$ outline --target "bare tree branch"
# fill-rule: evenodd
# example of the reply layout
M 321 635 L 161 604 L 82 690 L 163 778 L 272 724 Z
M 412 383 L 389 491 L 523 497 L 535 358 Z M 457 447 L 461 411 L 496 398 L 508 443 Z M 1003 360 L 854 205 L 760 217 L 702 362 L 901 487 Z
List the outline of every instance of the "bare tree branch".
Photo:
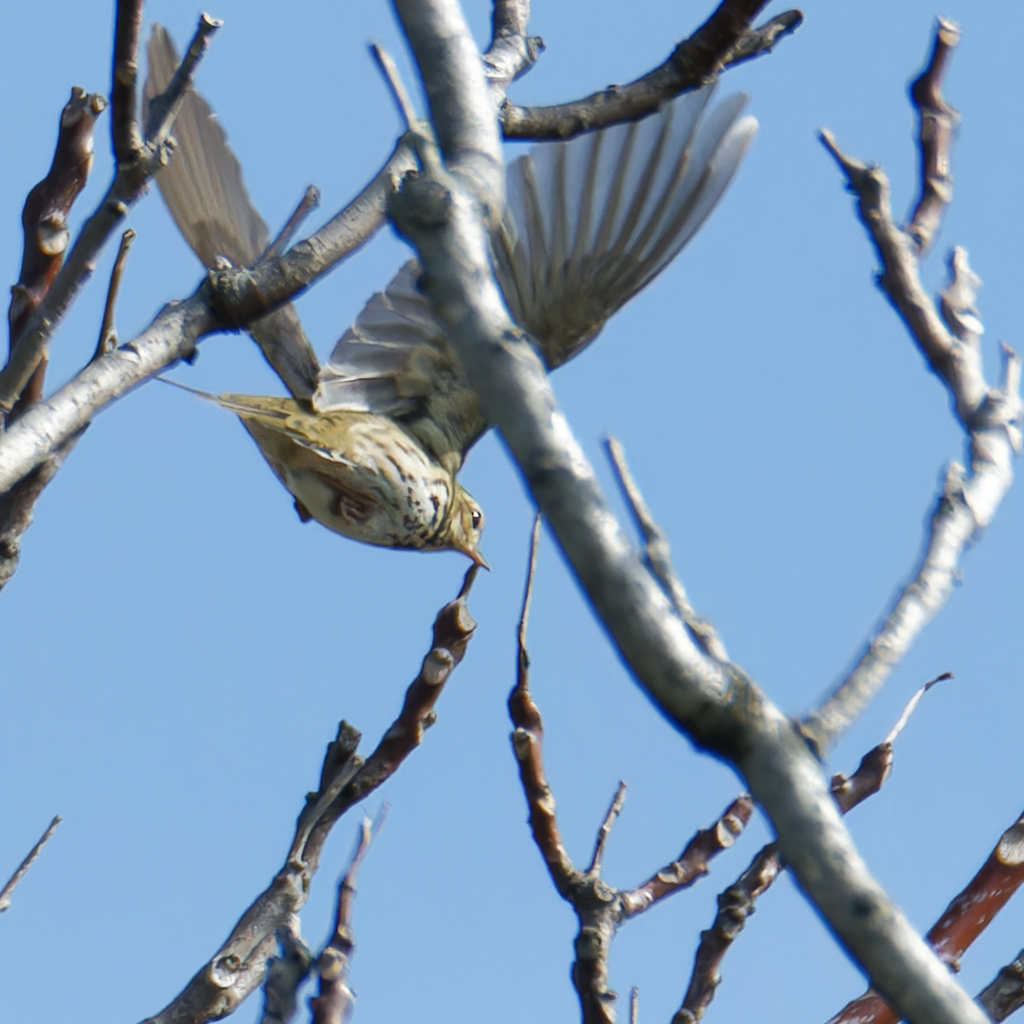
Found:
M 9 313 L 9 353 L 13 353 L 16 341 L 26 324 L 45 300 L 61 267 L 70 240 L 67 219 L 74 202 L 85 186 L 93 161 L 93 138 L 96 120 L 107 106 L 106 99 L 98 94 L 87 94 L 76 86 L 61 114 L 59 133 L 52 163 L 46 177 L 29 192 L 22 213 L 22 224 L 24 237 L 22 263 L 18 283 L 13 287 Z M 25 390 L 23 402 L 14 411 L 19 413 L 42 396 L 45 363 L 41 363 Z
M 748 867 L 733 884 L 719 895 L 717 915 L 710 929 L 702 931 L 687 990 L 681 1005 L 672 1018 L 672 1024 L 695 1024 L 703 1018 L 721 981 L 720 968 L 725 956 L 755 910 L 756 901 L 774 882 L 784 867 L 779 856 L 779 845 L 777 841 L 765 845 L 755 856 Z M 854 774 L 848 777 L 838 772 L 831 780 L 831 791 L 836 804 L 844 815 L 881 788 L 891 772 L 894 742 L 925 692 L 937 682 L 950 677 L 947 673 L 924 685 L 916 692 L 884 741 L 865 754 Z
M 481 115 L 488 93 L 468 29 L 454 0 L 397 0 L 396 6 L 431 99 L 431 111 L 445 163 L 420 139 L 424 173 L 407 182 L 388 207 L 397 226 L 416 248 L 424 271 L 422 286 L 489 421 L 497 425 L 579 579 L 625 659 L 654 702 L 696 743 L 731 761 L 776 827 L 785 861 L 847 949 L 914 1024 L 980 1024 L 984 1017 L 868 873 L 829 795 L 819 764 L 798 732 L 739 669 L 710 660 L 694 644 L 660 588 L 631 551 L 556 401 L 534 348 L 509 318 L 493 277 L 481 270 L 489 265 L 485 219 L 500 203 L 500 162 L 495 165 L 496 131 Z
M 941 84 L 953 50 L 960 40 L 960 29 L 951 22 L 939 18 L 930 60 L 924 71 L 911 85 L 910 95 L 919 116 L 920 192 L 908 229 L 920 254 L 927 249 L 938 228 L 945 208 L 951 201 L 953 180 L 950 168 L 950 152 L 959 115 L 941 96 Z
M 962 956 L 1024 882 L 1024 814 L 1003 834 L 987 860 L 968 884 L 951 902 L 925 938 L 941 959 L 956 971 Z M 881 996 L 869 990 L 830 1019 L 829 1024 L 854 1024 L 867 1020 L 877 1024 L 897 1024 L 901 1016 L 892 1010 Z M 1004 989 L 997 1004 L 1003 1007 L 1008 1005 Z
M 308 975 L 313 963 L 314 958 L 301 936 L 298 916 L 293 914 L 275 931 L 279 947 L 279 955 L 268 960 L 264 986 L 264 1005 L 259 1024 L 289 1024 L 297 1009 L 297 991 Z
M 977 997 L 978 1002 L 983 1006 L 993 1021 L 998 1022 L 1004 1020 L 1024 1005 L 1024 949 L 1013 962 L 1001 968 L 997 976 Z
M 492 40 L 484 56 L 485 70 L 493 90 L 501 100 L 507 88 L 512 82 L 531 68 L 545 48 L 543 41 L 540 37 L 532 37 L 527 34 L 530 12 L 530 0 L 494 0 L 492 16 Z
M 118 164 L 128 164 L 137 159 L 144 144 L 138 121 L 137 106 L 138 53 L 143 15 L 143 0 L 119 0 L 116 4 L 113 63 L 113 77 L 111 91 L 111 125 L 114 154 Z
M 802 722 L 806 734 L 822 751 L 841 734 L 871 700 L 924 627 L 947 600 L 957 578 L 960 557 L 968 543 L 990 523 L 1013 479 L 1012 463 L 1021 446 L 1020 358 L 1004 344 L 1000 386 L 991 388 L 984 378 L 980 341 L 982 329 L 974 303 L 980 280 L 970 270 L 964 250 L 955 249 L 950 259 L 951 279 L 937 306 L 925 290 L 918 274 L 918 252 L 933 230 L 942 207 L 951 197 L 951 177 L 946 172 L 941 188 L 923 179 L 922 196 L 911 230 L 899 229 L 891 214 L 889 181 L 880 168 L 859 162 L 842 153 L 829 132 L 822 132 L 822 141 L 837 162 L 857 200 L 858 213 L 871 238 L 883 268 L 878 283 L 906 325 L 932 372 L 944 383 L 969 441 L 970 468 L 952 463 L 932 517 L 922 561 L 853 669 L 832 696 Z M 943 105 L 936 86 L 956 38 L 947 22 L 939 22 L 931 65 L 913 89 L 918 102 L 925 93 L 937 111 Z M 946 130 L 927 126 L 922 108 L 922 171 L 948 164 Z
M 346 722 L 340 722 L 337 738 L 328 745 L 317 792 L 310 793 L 296 823 L 295 833 L 286 861 L 269 886 L 243 914 L 225 943 L 168 1006 L 143 1024 L 201 1024 L 230 1014 L 262 982 L 280 929 L 290 927 L 298 910 L 305 904 L 328 835 L 340 816 L 391 777 L 421 740 L 424 732 L 436 717 L 433 707 L 454 667 L 460 662 L 476 625 L 466 609 L 466 600 L 478 567 L 474 566 L 466 575 L 460 594 L 440 611 L 434 625 L 433 646 L 423 662 L 420 673 L 407 690 L 403 710 L 365 762 L 355 753 L 361 735 Z
M 108 403 L 181 359 L 192 359 L 197 342 L 206 334 L 251 322 L 298 293 L 369 239 L 382 222 L 385 203 L 396 177 L 412 166 L 411 151 L 401 142 L 382 169 L 354 200 L 321 229 L 280 257 L 271 257 L 252 268 L 225 270 L 209 275 L 189 299 L 168 304 L 142 334 L 83 370 L 76 378 L 38 406 L 19 418 L 0 438 L 0 493 L 7 490 L 89 423 L 93 416 Z
M 769 52 L 778 40 L 796 30 L 804 19 L 800 11 L 789 11 L 757 29 L 751 27 L 752 20 L 767 4 L 767 0 L 722 0 L 717 9 L 695 33 L 677 46 L 671 55 L 660 67 L 624 86 L 613 86 L 574 102 L 545 107 L 519 107 L 507 99 L 501 109 L 501 124 L 506 139 L 567 138 L 585 131 L 644 116 L 675 95 L 704 85 L 726 67 Z
M 0 375 L 0 410 L 10 411 L 45 356 L 46 348 L 56 328 L 94 270 L 99 252 L 127 214 L 130 207 L 145 190 L 147 183 L 166 158 L 166 140 L 174 115 L 208 42 L 221 24 L 204 15 L 182 66 L 165 95 L 167 103 L 165 115 L 154 127 L 129 164 L 118 163 L 112 184 L 97 209 L 84 224 L 65 262 L 53 280 L 45 298 L 26 320 L 16 338 L 12 336 L 10 358 Z M 126 5 L 124 18 L 118 15 L 115 54 L 120 56 L 128 51 L 130 40 L 125 41 L 123 33 L 138 33 Z M 125 143 L 128 135 L 119 120 L 115 136 L 115 146 Z M 117 68 L 115 64 L 115 91 L 122 96 L 122 86 L 117 83 Z
M 0 914 L 9 909 L 14 891 L 55 831 L 62 820 L 58 814 L 52 820 L 44 833 L 21 863 L 16 871 L 0 891 Z
M 376 824 L 366 817 L 361 824 L 360 837 L 347 869 L 339 884 L 333 933 L 317 960 L 315 967 L 319 978 L 319 994 L 310 999 L 311 1024 L 342 1024 L 351 1013 L 355 997 L 348 984 L 348 966 L 355 948 L 355 942 L 352 926 L 352 910 L 356 891 L 355 882 L 357 871 L 382 823 L 382 816 Z
M 745 794 L 732 803 L 712 829 L 699 831 L 677 859 L 635 889 L 620 892 L 600 878 L 602 855 L 613 825 L 625 801 L 626 785 L 621 781 L 598 833 L 590 864 L 584 872 L 574 866 L 564 846 L 556 819 L 555 798 L 546 779 L 543 760 L 543 728 L 540 714 L 529 689 L 529 657 L 526 646 L 526 632 L 535 570 L 540 517 L 536 518 L 533 529 L 523 605 L 518 632 L 517 682 L 507 702 L 514 728 L 512 742 L 527 803 L 531 832 L 558 893 L 572 906 L 579 923 L 572 977 L 581 1007 L 584 1024 L 613 1024 L 617 995 L 608 988 L 608 958 L 615 933 L 622 923 L 663 899 L 687 887 L 709 872 L 709 859 L 730 846 L 748 822 L 753 810 L 752 800 Z M 637 1012 L 633 998 L 631 1013 Z
M 718 911 L 710 929 L 702 931 L 688 987 L 681 1006 L 673 1016 L 671 1024 L 693 1024 L 702 1019 L 721 981 L 720 966 L 726 954 L 755 909 L 755 902 L 771 885 L 782 870 L 778 855 L 778 844 L 773 842 L 763 847 L 736 881 L 717 897 Z
M 260 256 L 260 260 L 273 256 L 281 255 L 286 251 L 298 229 L 311 212 L 319 206 L 321 199 L 321 193 L 318 187 L 310 184 L 286 223 L 277 236 Z
M 104 97 L 75 88 L 62 112 L 57 143 L 49 173 L 29 193 L 22 212 L 24 242 L 19 282 L 13 287 L 9 315 L 9 342 L 11 346 L 29 318 L 42 304 L 60 268 L 70 239 L 66 221 L 73 204 L 85 185 L 93 160 L 93 135 L 97 117 L 107 107 Z M 29 474 L 10 489 L 0 488 L 0 590 L 11 579 L 20 561 L 21 538 L 33 520 L 34 506 L 76 443 L 80 430 L 52 450 Z M 45 359 L 38 364 L 7 421 L 14 421 L 42 397 L 46 365 Z
M 585 873 L 595 875 L 600 873 L 603 859 L 604 849 L 610 836 L 612 828 L 624 805 L 627 788 L 625 782 L 620 780 L 618 787 L 604 819 L 599 829 L 592 857 Z
M 127 229 L 122 235 L 118 253 L 112 269 L 98 341 L 93 360 L 100 358 L 117 347 L 117 339 L 115 319 L 116 302 L 128 253 L 136 235 L 135 230 Z
M 725 647 L 713 625 L 700 617 L 690 604 L 685 588 L 679 579 L 671 562 L 670 546 L 666 536 L 652 516 L 629 469 L 623 448 L 615 438 L 609 436 L 606 440 L 606 447 L 620 487 L 645 541 L 645 560 L 648 567 L 659 581 L 700 648 L 711 657 L 724 662 L 729 660 Z

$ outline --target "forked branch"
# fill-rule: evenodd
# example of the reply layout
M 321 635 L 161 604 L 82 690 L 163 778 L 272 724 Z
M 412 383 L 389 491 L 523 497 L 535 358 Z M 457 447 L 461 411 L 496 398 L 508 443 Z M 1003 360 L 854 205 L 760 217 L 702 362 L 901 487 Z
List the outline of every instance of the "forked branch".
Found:
M 991 387 L 984 378 L 980 341 L 983 329 L 974 304 L 980 280 L 970 269 L 965 251 L 956 248 L 950 256 L 950 283 L 937 302 L 928 295 L 919 276 L 919 253 L 930 237 L 944 206 L 952 197 L 947 151 L 952 133 L 952 114 L 937 89 L 958 33 L 948 22 L 939 22 L 930 64 L 912 90 L 922 116 L 921 141 L 922 165 L 921 197 L 910 228 L 900 228 L 892 218 L 889 181 L 881 169 L 844 155 L 829 132 L 822 132 L 822 141 L 835 160 L 857 200 L 858 213 L 869 234 L 882 267 L 878 283 L 907 327 L 930 370 L 945 384 L 957 416 L 967 435 L 969 467 L 951 464 L 930 521 L 923 558 L 855 666 L 832 696 L 802 722 L 806 734 L 822 752 L 845 730 L 878 691 L 925 626 L 946 601 L 958 577 L 960 559 L 967 545 L 990 523 L 1013 478 L 1012 464 L 1021 447 L 1020 357 L 1006 345 L 1001 346 L 1003 362 L 1000 384 Z
M 756 902 L 771 886 L 784 868 L 779 856 L 779 845 L 777 841 L 767 844 L 757 853 L 747 868 L 734 883 L 719 895 L 717 915 L 710 929 L 702 931 L 688 987 L 680 1007 L 672 1018 L 672 1024 L 695 1024 L 703 1018 L 721 981 L 720 965 L 756 909 Z M 879 790 L 891 773 L 894 741 L 905 725 L 924 693 L 939 681 L 950 678 L 948 672 L 926 684 L 917 691 L 886 738 L 867 753 L 852 776 L 837 774 L 831 779 L 831 791 L 836 804 L 844 815 Z
M 615 934 L 622 923 L 671 895 L 688 887 L 708 873 L 710 860 L 730 846 L 749 821 L 754 803 L 745 793 L 732 803 L 712 828 L 700 831 L 691 839 L 679 857 L 633 890 L 618 890 L 602 880 L 600 873 L 603 853 L 614 824 L 624 805 L 626 786 L 621 782 L 601 825 L 589 865 L 584 871 L 574 866 L 564 846 L 557 821 L 554 795 L 546 779 L 543 756 L 543 728 L 540 713 L 529 689 L 529 657 L 526 646 L 526 631 L 535 570 L 540 518 L 536 519 L 533 529 L 522 613 L 520 617 L 517 680 L 508 702 L 514 728 L 512 742 L 527 803 L 532 834 L 557 892 L 573 907 L 580 928 L 575 942 L 576 958 L 571 972 L 585 1024 L 613 1024 L 617 995 L 608 986 L 608 959 Z
M 436 717 L 433 708 L 454 668 L 461 661 L 476 626 L 465 604 L 478 568 L 474 566 L 467 574 L 458 597 L 439 612 L 433 628 L 433 643 L 419 674 L 408 689 L 400 715 L 365 761 L 355 753 L 361 734 L 342 720 L 336 739 L 328 745 L 317 792 L 308 794 L 305 806 L 300 813 L 288 857 L 268 888 L 253 901 L 218 952 L 201 968 L 177 998 L 143 1024 L 201 1024 L 230 1014 L 262 982 L 280 935 L 298 937 L 296 915 L 306 901 L 328 834 L 341 816 L 390 778 L 422 740 L 423 734 Z M 286 990 L 277 992 L 275 1007 L 288 1004 Z M 282 986 L 305 967 L 300 961 Z

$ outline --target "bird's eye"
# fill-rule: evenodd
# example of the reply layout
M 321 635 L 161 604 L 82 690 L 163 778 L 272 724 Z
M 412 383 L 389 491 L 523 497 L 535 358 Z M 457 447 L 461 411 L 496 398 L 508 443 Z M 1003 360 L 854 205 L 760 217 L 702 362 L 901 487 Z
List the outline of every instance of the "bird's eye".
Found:
M 472 525 L 475 530 L 480 530 L 482 523 L 482 513 L 478 510 L 474 509 L 471 513 L 471 517 Z

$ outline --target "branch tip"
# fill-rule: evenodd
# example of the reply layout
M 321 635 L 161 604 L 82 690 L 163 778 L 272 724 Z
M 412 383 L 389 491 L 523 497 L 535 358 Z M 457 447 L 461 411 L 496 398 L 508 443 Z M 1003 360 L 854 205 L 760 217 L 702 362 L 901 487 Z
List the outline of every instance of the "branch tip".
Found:
M 885 744 L 892 744 L 896 738 L 906 725 L 924 694 L 939 682 L 954 678 L 953 673 L 949 672 L 944 672 L 919 688 L 914 694 L 904 709 L 900 717 L 884 740 Z
M 412 132 L 417 131 L 418 119 L 416 113 L 395 62 L 385 48 L 377 43 L 372 43 L 369 48 L 386 82 L 395 101 L 407 131 Z
M 56 830 L 62 820 L 59 815 L 55 815 L 50 824 L 8 881 L 0 891 L 0 914 L 10 907 L 13 894 L 15 890 L 28 870 L 37 858 Z

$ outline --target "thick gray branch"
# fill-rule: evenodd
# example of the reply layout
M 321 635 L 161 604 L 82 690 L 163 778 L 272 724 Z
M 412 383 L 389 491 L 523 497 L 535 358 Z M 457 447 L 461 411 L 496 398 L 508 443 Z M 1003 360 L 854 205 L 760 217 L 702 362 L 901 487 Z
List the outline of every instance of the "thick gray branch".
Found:
M 445 171 L 424 146 L 426 175 L 408 181 L 390 208 L 397 225 L 415 244 L 424 270 L 423 286 L 489 419 L 497 425 L 591 601 L 641 685 L 667 716 L 694 740 L 735 764 L 777 828 L 783 853 L 802 885 L 846 947 L 866 967 L 874 983 L 916 1024 L 981 1024 L 984 1017 L 871 878 L 839 817 L 820 767 L 794 726 L 740 673 L 711 660 L 696 647 L 662 591 L 628 545 L 558 405 L 533 347 L 508 318 L 489 267 L 482 211 L 494 204 L 495 195 L 470 195 L 456 176 Z M 418 6 L 407 0 L 397 5 L 404 21 L 407 7 L 415 7 L 415 30 L 408 33 L 436 115 L 443 96 L 445 130 L 437 129 L 446 160 L 458 166 L 467 151 L 490 152 L 492 133 L 483 130 L 474 144 L 472 133 L 484 89 L 476 61 L 439 66 L 437 54 L 447 48 L 464 52 L 470 38 L 455 0 Z M 467 43 L 453 47 L 451 34 L 457 25 Z M 461 130 L 451 130 L 453 120 L 462 120 Z
M 97 410 L 178 360 L 192 355 L 198 338 L 221 327 L 204 298 L 205 286 L 186 301 L 165 307 L 145 332 L 128 344 L 92 362 L 74 380 L 50 397 L 27 410 L 0 438 L 0 492 L 8 490 L 88 424 Z
M 80 431 L 104 405 L 181 359 L 190 357 L 199 341 L 205 334 L 250 323 L 304 289 L 365 242 L 383 222 L 385 202 L 397 177 L 413 165 L 412 152 L 402 143 L 358 197 L 315 234 L 293 247 L 286 255 L 262 261 L 254 267 L 213 273 L 189 299 L 166 306 L 146 331 L 118 349 L 93 362 L 63 388 L 18 419 L 6 433 L 0 434 L 0 494 L 8 489 L 61 448 L 67 440 Z

